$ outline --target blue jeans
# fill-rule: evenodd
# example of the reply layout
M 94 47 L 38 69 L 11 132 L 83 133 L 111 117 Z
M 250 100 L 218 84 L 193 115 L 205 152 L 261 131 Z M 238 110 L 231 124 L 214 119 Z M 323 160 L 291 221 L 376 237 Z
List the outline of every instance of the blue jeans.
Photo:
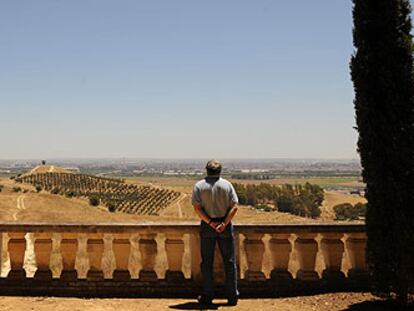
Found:
M 202 257 L 201 268 L 203 279 L 203 287 L 202 296 L 208 299 L 214 299 L 214 292 L 213 265 L 216 242 L 218 243 L 224 266 L 226 277 L 226 296 L 229 300 L 236 299 L 239 295 L 237 288 L 237 271 L 235 259 L 235 249 L 233 225 L 230 223 L 220 235 L 212 228 L 209 225 L 202 221 L 200 227 L 201 257 Z

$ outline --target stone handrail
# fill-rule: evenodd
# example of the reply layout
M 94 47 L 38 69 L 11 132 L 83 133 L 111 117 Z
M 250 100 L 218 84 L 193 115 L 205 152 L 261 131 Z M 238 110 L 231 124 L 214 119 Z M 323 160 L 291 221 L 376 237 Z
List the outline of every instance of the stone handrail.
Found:
M 196 292 L 200 284 L 199 224 L 195 222 L 172 222 L 167 224 L 145 222 L 137 224 L 131 223 L 26 223 L 0 222 L 0 231 L 3 242 L 2 258 L 0 287 L 14 294 L 24 287 L 24 292 L 52 294 L 74 294 L 79 286 L 93 295 L 99 293 L 119 295 L 121 291 L 137 293 L 171 293 L 177 290 L 182 294 Z M 364 224 L 332 224 L 235 224 L 235 231 L 237 264 L 239 268 L 239 282 L 242 294 L 252 292 L 272 293 L 276 288 L 287 290 L 310 288 L 329 290 L 350 288 L 354 285 L 365 286 L 367 279 L 365 260 L 366 235 Z M 216 279 L 219 287 L 223 282 L 224 273 L 218 251 L 215 262 Z

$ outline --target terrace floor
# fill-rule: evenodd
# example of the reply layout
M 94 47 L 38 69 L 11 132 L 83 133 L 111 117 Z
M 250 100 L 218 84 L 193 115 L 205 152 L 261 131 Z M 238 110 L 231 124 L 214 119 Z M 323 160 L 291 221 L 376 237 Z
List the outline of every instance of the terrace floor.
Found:
M 91 299 L 47 297 L 10 297 L 0 296 L 0 310 L 5 311 L 27 310 L 46 311 L 82 311 L 86 310 L 103 311 L 146 310 L 152 311 L 165 310 L 202 310 L 195 300 L 187 299 Z M 291 311 L 296 310 L 305 311 L 312 310 L 331 311 L 340 310 L 361 311 L 374 310 L 379 311 L 392 310 L 396 310 L 394 306 L 389 305 L 376 298 L 368 293 L 336 293 L 332 294 L 326 294 L 283 298 L 261 299 L 240 299 L 238 306 L 234 307 L 225 306 L 225 300 L 218 299 L 214 301 L 215 305 L 208 309 L 213 310 L 276 310 Z

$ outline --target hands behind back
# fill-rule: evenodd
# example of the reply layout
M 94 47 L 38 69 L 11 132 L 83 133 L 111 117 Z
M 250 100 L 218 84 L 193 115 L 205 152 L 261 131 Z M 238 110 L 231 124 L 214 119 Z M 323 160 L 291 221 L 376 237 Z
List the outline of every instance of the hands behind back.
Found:
M 225 230 L 226 226 L 224 222 L 220 222 L 222 223 L 219 223 L 217 227 L 215 228 L 217 233 L 221 233 Z
M 224 222 L 217 222 L 213 221 L 209 224 L 217 233 L 221 233 L 225 230 L 226 226 Z

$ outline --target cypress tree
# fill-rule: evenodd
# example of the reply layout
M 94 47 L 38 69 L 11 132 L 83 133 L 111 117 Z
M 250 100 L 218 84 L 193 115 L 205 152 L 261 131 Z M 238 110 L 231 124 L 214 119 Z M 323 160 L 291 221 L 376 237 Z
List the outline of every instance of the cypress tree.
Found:
M 354 84 L 355 96 L 356 125 L 359 133 L 358 148 L 363 169 L 362 174 L 367 187 L 366 196 L 368 201 L 366 218 L 367 234 L 367 258 L 368 270 L 374 285 L 373 292 L 377 294 L 396 295 L 400 302 L 407 303 L 408 291 L 413 289 L 414 259 L 414 106 L 413 51 L 410 14 L 411 10 L 409 0 L 353 0 L 354 5 L 353 10 L 354 25 L 353 36 L 356 50 L 351 60 L 351 75 Z

